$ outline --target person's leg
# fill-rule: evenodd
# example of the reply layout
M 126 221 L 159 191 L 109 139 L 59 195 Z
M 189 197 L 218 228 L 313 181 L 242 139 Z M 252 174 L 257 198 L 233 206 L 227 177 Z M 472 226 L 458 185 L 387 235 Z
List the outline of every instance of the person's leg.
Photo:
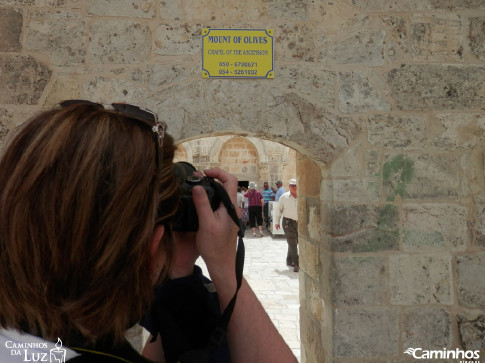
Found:
M 255 208 L 254 206 L 250 206 L 248 210 L 249 216 L 249 223 L 250 227 L 252 230 L 253 236 L 256 236 L 256 225 L 257 217 L 255 212 Z
M 256 213 L 257 223 L 259 230 L 259 232 L 260 236 L 264 236 L 262 229 L 263 223 L 263 219 L 262 215 L 263 209 L 261 206 L 257 206 L 256 208 L 255 206 Z
M 284 228 L 285 236 L 286 236 L 288 245 L 287 262 L 290 261 L 290 266 L 294 266 L 294 270 L 297 271 L 299 270 L 299 265 L 298 246 L 297 248 L 298 240 L 298 231 L 297 222 L 289 219 L 284 218 L 283 224 Z
M 264 220 L 265 226 L 268 230 L 269 226 L 269 217 L 268 213 L 269 203 L 265 203 L 263 208 Z

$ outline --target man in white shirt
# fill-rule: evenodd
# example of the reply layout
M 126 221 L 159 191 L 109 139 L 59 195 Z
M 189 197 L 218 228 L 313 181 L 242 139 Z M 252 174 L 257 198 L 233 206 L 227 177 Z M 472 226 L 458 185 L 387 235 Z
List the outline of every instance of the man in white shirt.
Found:
M 297 200 L 297 184 L 296 179 L 291 179 L 289 182 L 289 191 L 281 195 L 276 208 L 275 217 L 275 221 L 279 223 L 281 216 L 283 216 L 283 228 L 288 244 L 288 251 L 286 261 L 287 265 L 293 267 L 295 272 L 299 272 L 298 240 L 298 223 Z M 279 224 L 275 224 L 275 228 L 278 230 L 281 226 Z

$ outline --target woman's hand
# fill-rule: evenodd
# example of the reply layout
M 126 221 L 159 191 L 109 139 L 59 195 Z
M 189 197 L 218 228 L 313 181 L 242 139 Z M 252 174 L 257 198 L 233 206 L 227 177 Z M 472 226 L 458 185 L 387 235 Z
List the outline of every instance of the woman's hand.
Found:
M 198 186 L 193 188 L 193 199 L 197 212 L 199 224 L 199 229 L 196 236 L 197 249 L 204 260 L 206 264 L 211 278 L 215 285 L 223 304 L 227 303 L 226 298 L 226 294 L 230 300 L 236 289 L 235 265 L 238 227 L 231 218 L 226 209 L 222 204 L 213 212 L 209 200 L 205 191 L 202 187 Z M 237 178 L 218 168 L 204 171 L 206 176 L 219 180 L 228 194 L 233 205 L 237 205 L 236 201 L 237 197 Z

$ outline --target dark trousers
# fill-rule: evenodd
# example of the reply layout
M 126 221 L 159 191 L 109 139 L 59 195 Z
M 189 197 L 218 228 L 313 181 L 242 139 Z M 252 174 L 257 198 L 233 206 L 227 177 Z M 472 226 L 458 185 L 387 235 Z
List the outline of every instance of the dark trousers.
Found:
M 288 246 L 287 258 L 286 262 L 290 265 L 299 266 L 298 245 L 298 222 L 289 218 L 283 217 L 283 229 L 287 240 Z
M 266 228 L 269 228 L 270 220 L 268 208 L 269 206 L 269 202 L 266 202 L 264 205 L 263 209 L 264 219 L 265 224 Z

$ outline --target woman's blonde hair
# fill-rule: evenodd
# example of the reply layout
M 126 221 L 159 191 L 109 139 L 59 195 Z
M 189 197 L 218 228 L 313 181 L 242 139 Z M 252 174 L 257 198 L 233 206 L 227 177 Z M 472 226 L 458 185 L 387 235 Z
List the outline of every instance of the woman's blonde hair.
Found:
M 157 167 L 157 153 L 151 128 L 124 117 L 121 113 L 85 104 L 80 104 L 46 111 L 27 122 L 6 149 L 0 163 L 0 327 L 20 330 L 54 340 L 58 337 L 67 342 L 74 336 L 93 343 L 101 339 L 119 342 L 126 329 L 139 320 L 152 301 L 152 283 L 149 266 L 149 244 L 156 224 L 168 225 L 177 205 L 177 195 L 172 162 L 174 151 L 173 139 L 167 134 L 163 140 L 161 171 Z M 170 238 L 165 236 L 164 240 L 169 262 L 172 251 Z

